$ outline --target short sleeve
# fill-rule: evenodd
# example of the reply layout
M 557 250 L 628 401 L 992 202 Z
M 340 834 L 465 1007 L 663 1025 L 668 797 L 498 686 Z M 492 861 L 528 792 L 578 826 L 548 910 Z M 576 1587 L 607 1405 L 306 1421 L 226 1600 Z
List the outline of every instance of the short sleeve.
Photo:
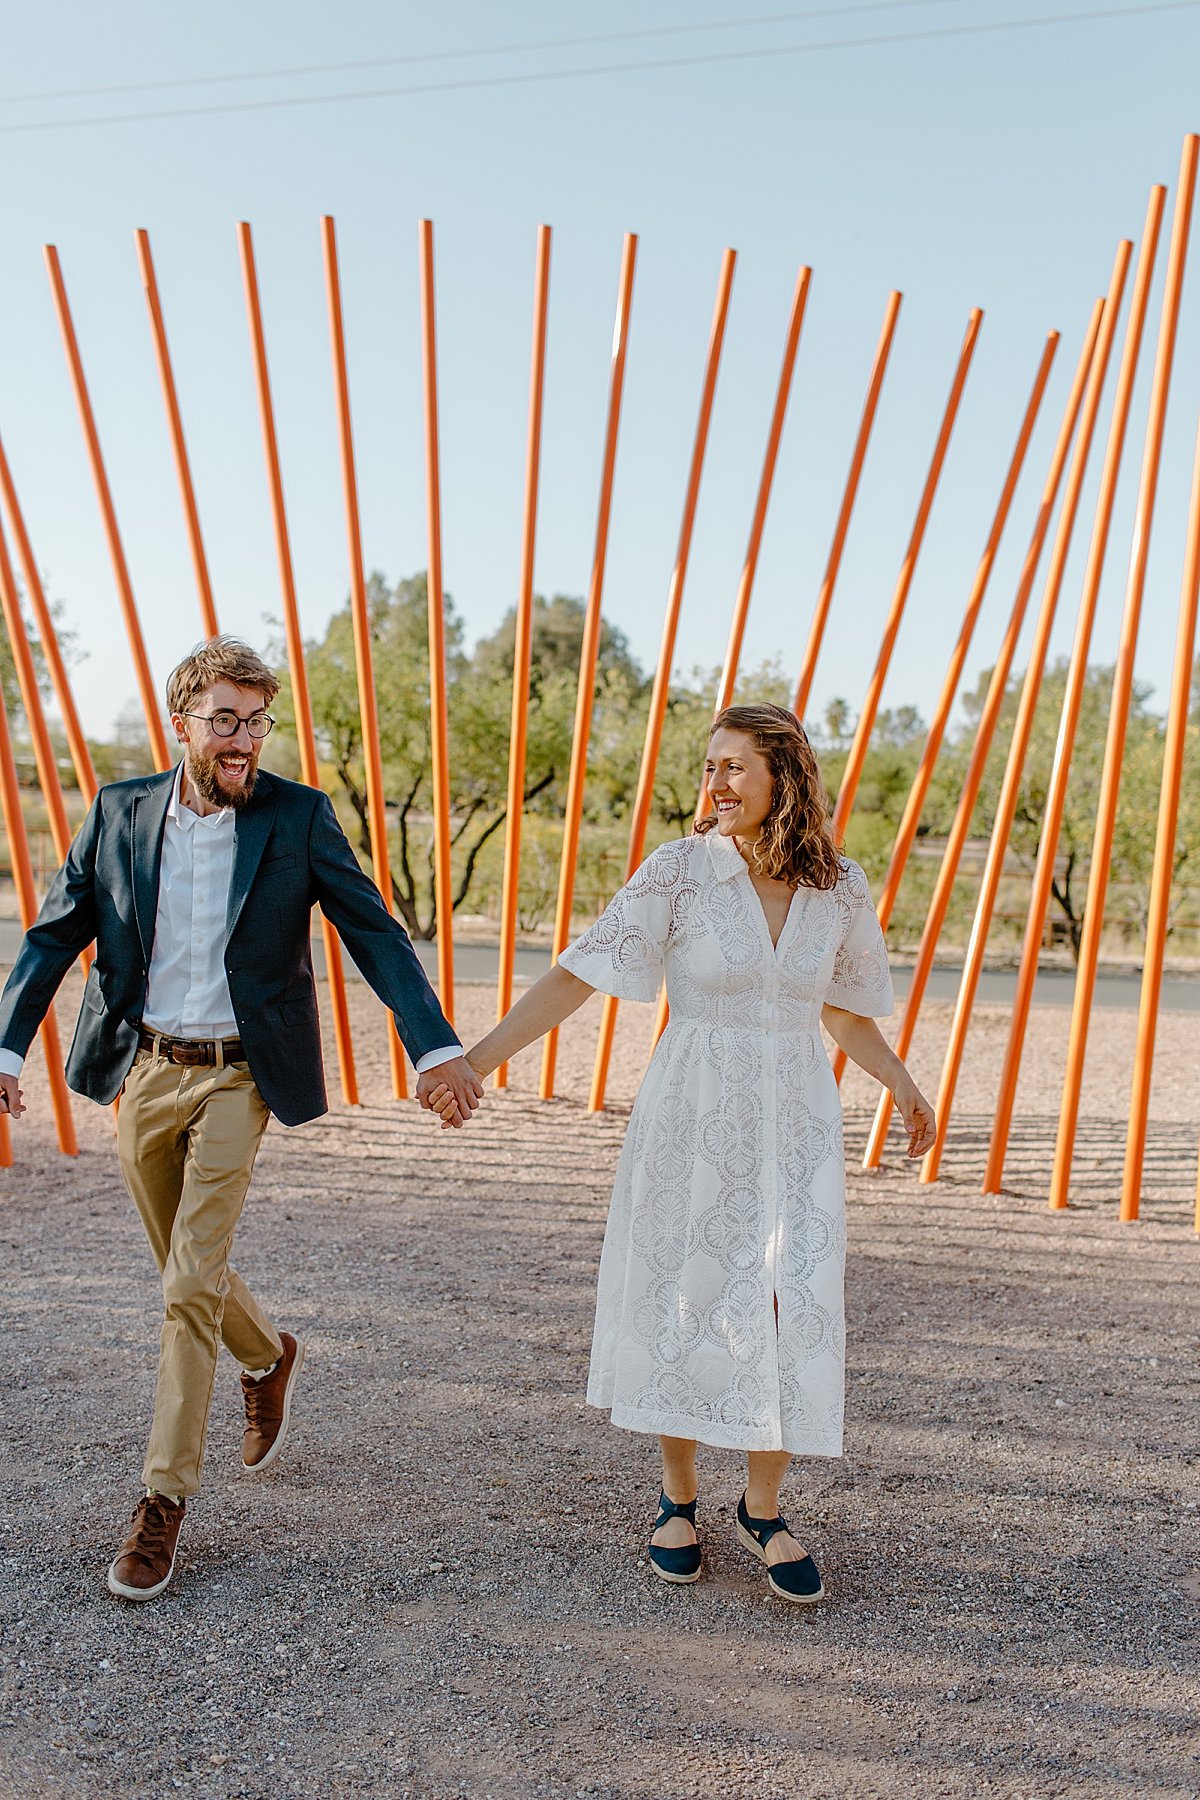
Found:
M 665 952 L 683 900 L 696 885 L 687 875 L 687 840 L 656 849 L 615 896 L 595 923 L 560 955 L 559 965 L 598 991 L 624 999 L 653 1003 L 663 980 Z
M 894 999 L 887 950 L 864 872 L 856 863 L 848 862 L 834 895 L 840 921 L 841 938 L 825 1003 L 865 1017 L 887 1017 L 893 1012 Z

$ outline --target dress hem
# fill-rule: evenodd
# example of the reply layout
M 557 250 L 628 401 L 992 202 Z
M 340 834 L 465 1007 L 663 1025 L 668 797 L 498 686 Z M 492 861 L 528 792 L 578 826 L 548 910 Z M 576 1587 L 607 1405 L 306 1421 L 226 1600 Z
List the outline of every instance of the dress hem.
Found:
M 839 1459 L 844 1455 L 843 1442 L 840 1438 L 832 1449 L 827 1438 L 823 1443 L 788 1441 L 785 1434 L 768 1430 L 751 1431 L 734 1427 L 724 1428 L 709 1421 L 671 1414 L 651 1414 L 608 1403 L 594 1398 L 589 1394 L 587 1403 L 599 1410 L 609 1411 L 611 1423 L 619 1428 L 643 1434 L 673 1436 L 694 1440 L 716 1448 L 757 1452 L 784 1452 L 790 1455 Z

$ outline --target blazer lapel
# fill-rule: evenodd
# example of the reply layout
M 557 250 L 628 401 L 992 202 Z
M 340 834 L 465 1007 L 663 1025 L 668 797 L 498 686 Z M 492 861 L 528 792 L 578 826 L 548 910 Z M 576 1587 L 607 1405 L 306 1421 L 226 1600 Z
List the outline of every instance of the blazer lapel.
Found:
M 235 813 L 235 852 L 227 915 L 227 939 L 232 935 L 258 869 L 275 817 L 277 802 L 269 787 L 264 786 L 260 797 L 257 793 L 245 810 Z
M 175 781 L 175 771 L 170 771 L 151 783 L 133 797 L 131 826 L 132 882 L 135 915 L 147 965 L 151 956 L 155 931 L 165 819 Z

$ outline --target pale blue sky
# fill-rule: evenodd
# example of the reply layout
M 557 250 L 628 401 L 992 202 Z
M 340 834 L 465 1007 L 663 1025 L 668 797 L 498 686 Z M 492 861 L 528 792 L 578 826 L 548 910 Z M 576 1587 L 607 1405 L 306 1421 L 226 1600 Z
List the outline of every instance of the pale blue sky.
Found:
M 240 217 L 254 224 L 304 626 L 316 635 L 348 585 L 319 239 L 320 214 L 338 219 L 367 566 L 399 577 L 426 565 L 416 245 L 422 215 L 436 223 L 446 581 L 474 637 L 491 630 L 516 595 L 534 246 L 539 221 L 555 227 L 537 588 L 583 594 L 591 561 L 621 233 L 641 234 L 604 610 L 649 669 L 657 656 L 720 256 L 727 243 L 740 255 L 677 662 L 717 664 L 725 648 L 797 266 L 816 271 L 744 654 L 747 666 L 777 652 L 793 672 L 802 652 L 888 290 L 906 299 L 814 699 L 861 701 L 971 305 L 987 316 L 884 702 L 931 705 L 985 537 L 1046 330 L 1058 326 L 1064 340 L 970 665 L 978 670 L 995 654 L 1087 315 L 1122 235 L 1138 237 L 1151 182 L 1175 183 L 1183 134 L 1199 125 L 1200 7 L 997 32 L 897 36 L 1106 7 L 1013 0 L 926 0 L 741 26 L 495 56 L 480 47 L 731 20 L 731 0 L 552 5 L 316 3 L 23 7 L 4 0 L 0 121 L 6 240 L 0 271 L 0 424 L 41 560 L 88 655 L 76 678 L 88 726 L 102 732 L 135 694 L 109 565 L 42 266 L 42 243 L 59 245 L 157 681 L 200 631 L 133 244 L 136 226 L 151 232 L 222 626 L 262 644 L 279 603 L 234 233 Z M 1200 383 L 1200 280 L 1186 288 L 1138 671 L 1160 688 L 1168 681 Z M 17 125 L 706 55 L 721 61 L 306 105 L 23 131 Z M 1116 642 L 1149 387 L 1139 383 L 1094 655 L 1111 660 Z M 445 60 L 37 101 L 31 94 L 433 54 Z M 1094 472 L 1056 638 L 1066 648 L 1081 580 Z M 786 46 L 850 38 L 889 40 L 794 54 Z M 1157 332 L 1162 257 L 1143 368 Z

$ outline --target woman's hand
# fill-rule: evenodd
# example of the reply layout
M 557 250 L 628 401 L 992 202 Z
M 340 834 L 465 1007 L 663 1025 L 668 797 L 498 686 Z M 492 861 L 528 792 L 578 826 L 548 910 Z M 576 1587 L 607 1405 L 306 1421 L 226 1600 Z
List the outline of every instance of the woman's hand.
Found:
M 902 1117 L 909 1141 L 907 1151 L 909 1159 L 919 1159 L 928 1153 L 936 1143 L 937 1131 L 934 1110 L 905 1071 L 892 1089 L 893 1097 Z

